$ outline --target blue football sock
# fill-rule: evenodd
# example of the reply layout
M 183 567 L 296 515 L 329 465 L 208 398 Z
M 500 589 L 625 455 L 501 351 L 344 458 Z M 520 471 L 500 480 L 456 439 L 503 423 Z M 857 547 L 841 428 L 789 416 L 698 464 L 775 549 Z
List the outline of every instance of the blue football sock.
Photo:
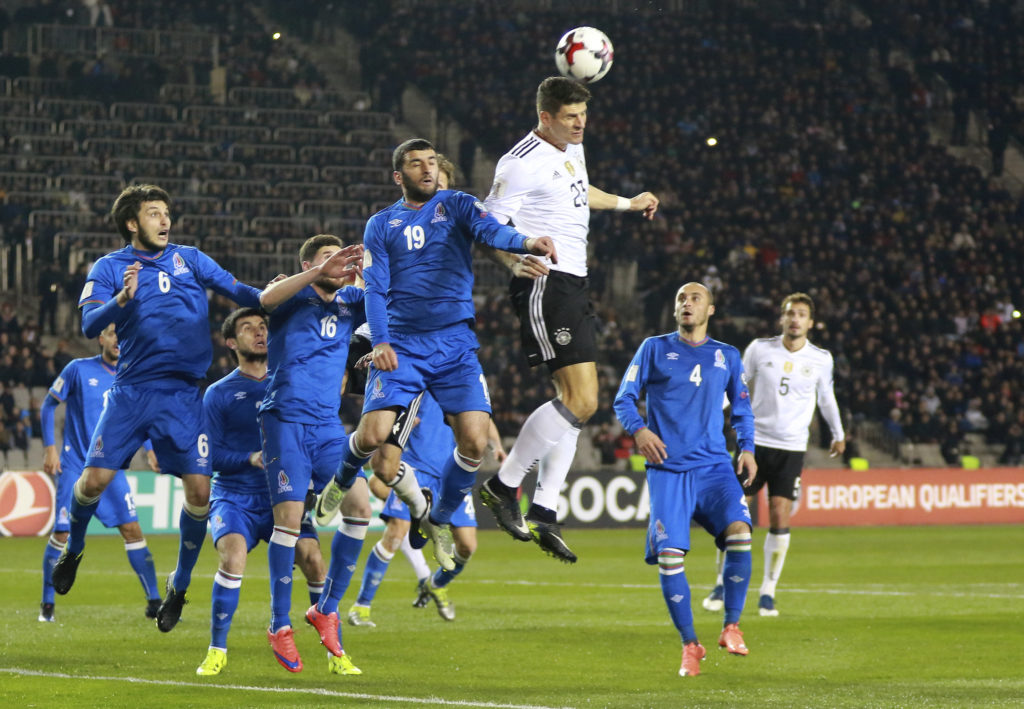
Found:
M 658 556 L 660 584 L 664 598 L 674 625 L 680 634 L 683 644 L 697 641 L 691 605 L 691 592 L 684 569 L 684 560 L 685 552 L 679 549 L 665 549 Z
M 276 632 L 282 627 L 291 625 L 289 616 L 291 607 L 292 575 L 295 553 L 295 547 L 300 531 L 296 530 L 275 526 L 268 547 L 268 561 L 270 580 L 272 619 L 271 624 L 271 632 Z
M 373 548 L 368 557 L 362 581 L 356 601 L 358 605 L 370 606 L 394 555 L 383 548 L 382 542 L 378 542 Z
M 725 558 L 723 568 L 724 604 L 725 612 L 724 624 L 738 623 L 743 610 L 750 581 L 752 566 L 752 558 L 751 551 L 752 541 L 751 534 L 749 532 L 726 537 Z
M 242 576 L 227 573 L 219 569 L 214 580 L 211 598 L 211 639 L 210 646 L 227 650 L 227 638 L 234 614 L 238 606 Z
M 99 496 L 90 501 L 83 502 L 78 499 L 78 487 L 76 483 L 69 510 L 70 530 L 67 546 L 67 552 L 72 555 L 76 555 L 84 551 L 86 532 L 89 524 L 97 509 L 99 501 Z
M 319 612 L 325 614 L 337 612 L 338 604 L 348 587 L 357 565 L 359 555 L 362 548 L 369 523 L 369 519 L 344 517 L 334 536 L 331 547 L 331 559 L 324 590 L 318 605 Z
M 430 519 L 437 524 L 449 524 L 452 515 L 462 503 L 467 493 L 471 491 L 478 471 L 482 461 L 467 458 L 459 454 L 457 450 L 448 462 L 443 473 L 442 495 L 440 500 L 435 502 L 430 513 Z
M 52 583 L 52 570 L 64 548 L 65 544 L 57 541 L 51 536 L 48 541 L 44 552 L 43 565 L 43 586 L 42 603 L 54 603 L 55 593 Z
M 147 600 L 160 599 L 160 591 L 157 584 L 154 562 L 146 541 L 142 540 L 138 542 L 125 542 L 125 548 L 130 564 L 137 575 L 143 587 Z
M 450 571 L 445 570 L 440 566 L 433 575 L 431 581 L 434 588 L 443 588 L 462 572 L 469 559 L 464 559 L 456 552 L 453 557 L 455 564 L 454 569 Z
M 373 451 L 367 452 L 358 448 L 355 443 L 355 434 L 348 438 L 345 455 L 335 475 L 335 480 L 338 485 L 345 489 L 351 486 L 355 478 L 364 465 L 367 463 L 372 455 Z
M 174 589 L 179 592 L 184 592 L 190 586 L 192 571 L 196 564 L 207 533 L 207 524 L 208 512 L 204 512 L 201 516 L 191 512 L 183 505 L 179 518 L 179 529 L 180 533 L 178 559 L 177 565 L 172 583 Z

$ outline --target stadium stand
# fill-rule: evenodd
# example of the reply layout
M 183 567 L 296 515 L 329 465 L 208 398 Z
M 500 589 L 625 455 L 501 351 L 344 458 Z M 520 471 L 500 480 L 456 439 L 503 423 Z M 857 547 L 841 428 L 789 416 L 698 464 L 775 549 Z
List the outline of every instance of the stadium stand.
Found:
M 836 390 L 854 436 L 885 448 L 908 464 L 975 454 L 988 461 L 1021 459 L 1024 334 L 1016 312 L 1023 302 L 1024 203 L 1008 177 L 958 161 L 945 150 L 959 135 L 936 139 L 935 121 L 952 115 L 958 90 L 977 84 L 969 108 L 988 121 L 995 110 L 1011 135 L 1019 129 L 1019 82 L 1019 16 L 941 0 L 913 2 L 844 4 L 682 3 L 678 12 L 614 14 L 606 2 L 586 12 L 587 22 L 603 28 L 620 48 L 613 71 L 594 88 L 586 150 L 594 182 L 628 194 L 648 187 L 663 197 L 663 211 L 652 226 L 626 216 L 595 213 L 592 222 L 592 289 L 604 332 L 600 404 L 593 426 L 593 460 L 620 460 L 624 448 L 610 406 L 623 368 L 644 335 L 671 327 L 665 304 L 682 280 L 703 279 L 719 293 L 714 336 L 739 345 L 772 332 L 777 304 L 792 289 L 813 294 L 822 317 L 813 339 L 836 354 Z M 34 16 L 14 25 L 44 48 L 34 69 L 0 78 L 2 224 L 6 248 L 56 256 L 68 273 L 117 244 L 103 213 L 124 183 L 155 181 L 177 197 L 175 240 L 197 243 L 254 283 L 294 267 L 296 243 L 320 229 L 358 240 L 367 215 L 396 196 L 386 164 L 402 114 L 402 77 L 426 95 L 439 113 L 473 130 L 453 154 L 466 174 L 486 183 L 489 164 L 472 156 L 498 156 L 534 123 L 533 94 L 538 79 L 554 71 L 548 46 L 579 19 L 579 10 L 516 12 L 517 2 L 417 3 L 415 31 L 435 38 L 431 44 L 410 41 L 409 2 L 295 1 L 279 20 L 306 38 L 344 31 L 360 45 L 359 89 L 334 88 L 297 42 L 274 42 L 247 3 L 227 2 L 215 13 L 201 0 L 168 3 L 112 2 L 116 28 L 62 27 Z M 516 431 L 524 415 L 550 395 L 544 379 L 529 373 L 519 353 L 513 315 L 500 292 L 504 275 L 488 263 L 478 269 L 481 352 L 502 430 Z M 111 51 L 98 63 L 95 44 L 115 41 L 150 52 L 128 62 Z M 914 9 L 936 9 L 924 28 L 914 24 Z M 4 285 L 13 284 L 14 256 L 5 257 Z M 899 434 L 887 433 L 891 410 L 900 411 Z M 625 48 L 658 47 L 658 59 Z M 952 88 L 944 97 L 935 75 Z

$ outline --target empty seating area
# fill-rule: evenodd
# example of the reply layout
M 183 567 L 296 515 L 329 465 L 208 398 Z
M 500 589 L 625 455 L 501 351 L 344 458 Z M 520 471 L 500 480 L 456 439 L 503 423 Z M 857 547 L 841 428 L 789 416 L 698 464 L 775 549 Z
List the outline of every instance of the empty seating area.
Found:
M 294 241 L 328 229 L 347 240 L 360 240 L 366 217 L 399 196 L 390 178 L 389 161 L 393 118 L 388 114 L 353 109 L 366 101 L 361 92 L 317 91 L 313 108 L 305 108 L 293 90 L 246 87 L 232 88 L 219 104 L 206 88 L 169 84 L 161 88 L 161 102 L 104 102 L 63 96 L 74 95 L 67 81 L 0 77 L 0 129 L 8 138 L 0 159 L 0 179 L 7 221 L 20 221 L 35 233 L 37 249 L 56 255 L 71 268 L 122 243 L 106 216 L 116 194 L 127 184 L 156 183 L 172 193 L 175 223 L 173 241 L 199 245 L 219 259 L 238 254 L 294 254 Z

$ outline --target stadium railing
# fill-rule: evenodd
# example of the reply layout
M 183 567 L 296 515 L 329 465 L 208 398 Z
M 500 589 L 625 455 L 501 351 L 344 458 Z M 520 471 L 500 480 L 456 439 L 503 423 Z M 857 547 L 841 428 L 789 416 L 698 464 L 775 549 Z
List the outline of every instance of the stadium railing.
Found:
M 192 31 L 147 30 L 116 27 L 102 27 L 67 25 L 34 24 L 9 30 L 9 36 L 16 42 L 12 49 L 17 53 L 23 46 L 26 53 L 33 56 L 49 53 L 80 55 L 96 57 L 106 53 L 115 54 L 119 57 L 138 57 L 171 58 L 188 61 L 211 61 L 215 67 L 219 62 L 219 38 L 218 34 Z

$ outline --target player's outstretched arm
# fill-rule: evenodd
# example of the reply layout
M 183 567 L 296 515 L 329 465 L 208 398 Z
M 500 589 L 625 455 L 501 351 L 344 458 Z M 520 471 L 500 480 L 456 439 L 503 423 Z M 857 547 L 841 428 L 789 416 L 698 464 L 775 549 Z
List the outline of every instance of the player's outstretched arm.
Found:
M 653 193 L 644 192 L 632 198 L 627 198 L 607 193 L 591 184 L 588 189 L 588 202 L 591 209 L 641 212 L 644 218 L 649 220 L 653 218 L 657 211 L 660 201 Z
M 382 371 L 394 371 L 398 366 L 398 360 L 397 355 L 389 343 L 380 343 L 373 347 L 372 356 L 372 362 L 374 367 Z
M 557 253 L 554 242 L 550 237 L 545 236 L 543 237 L 535 237 L 527 238 L 524 243 L 524 247 L 529 253 L 534 255 L 548 258 L 553 263 L 558 263 Z
M 321 277 L 354 279 L 360 274 L 364 248 L 359 243 L 339 250 L 321 264 L 310 268 L 283 279 L 272 281 L 260 295 L 260 304 L 266 311 L 271 311 L 292 297 L 301 290 Z
M 529 254 L 517 254 L 496 249 L 480 243 L 483 254 L 492 261 L 509 269 L 513 277 L 526 278 L 533 280 L 548 274 L 550 270 L 544 262 L 539 258 Z

